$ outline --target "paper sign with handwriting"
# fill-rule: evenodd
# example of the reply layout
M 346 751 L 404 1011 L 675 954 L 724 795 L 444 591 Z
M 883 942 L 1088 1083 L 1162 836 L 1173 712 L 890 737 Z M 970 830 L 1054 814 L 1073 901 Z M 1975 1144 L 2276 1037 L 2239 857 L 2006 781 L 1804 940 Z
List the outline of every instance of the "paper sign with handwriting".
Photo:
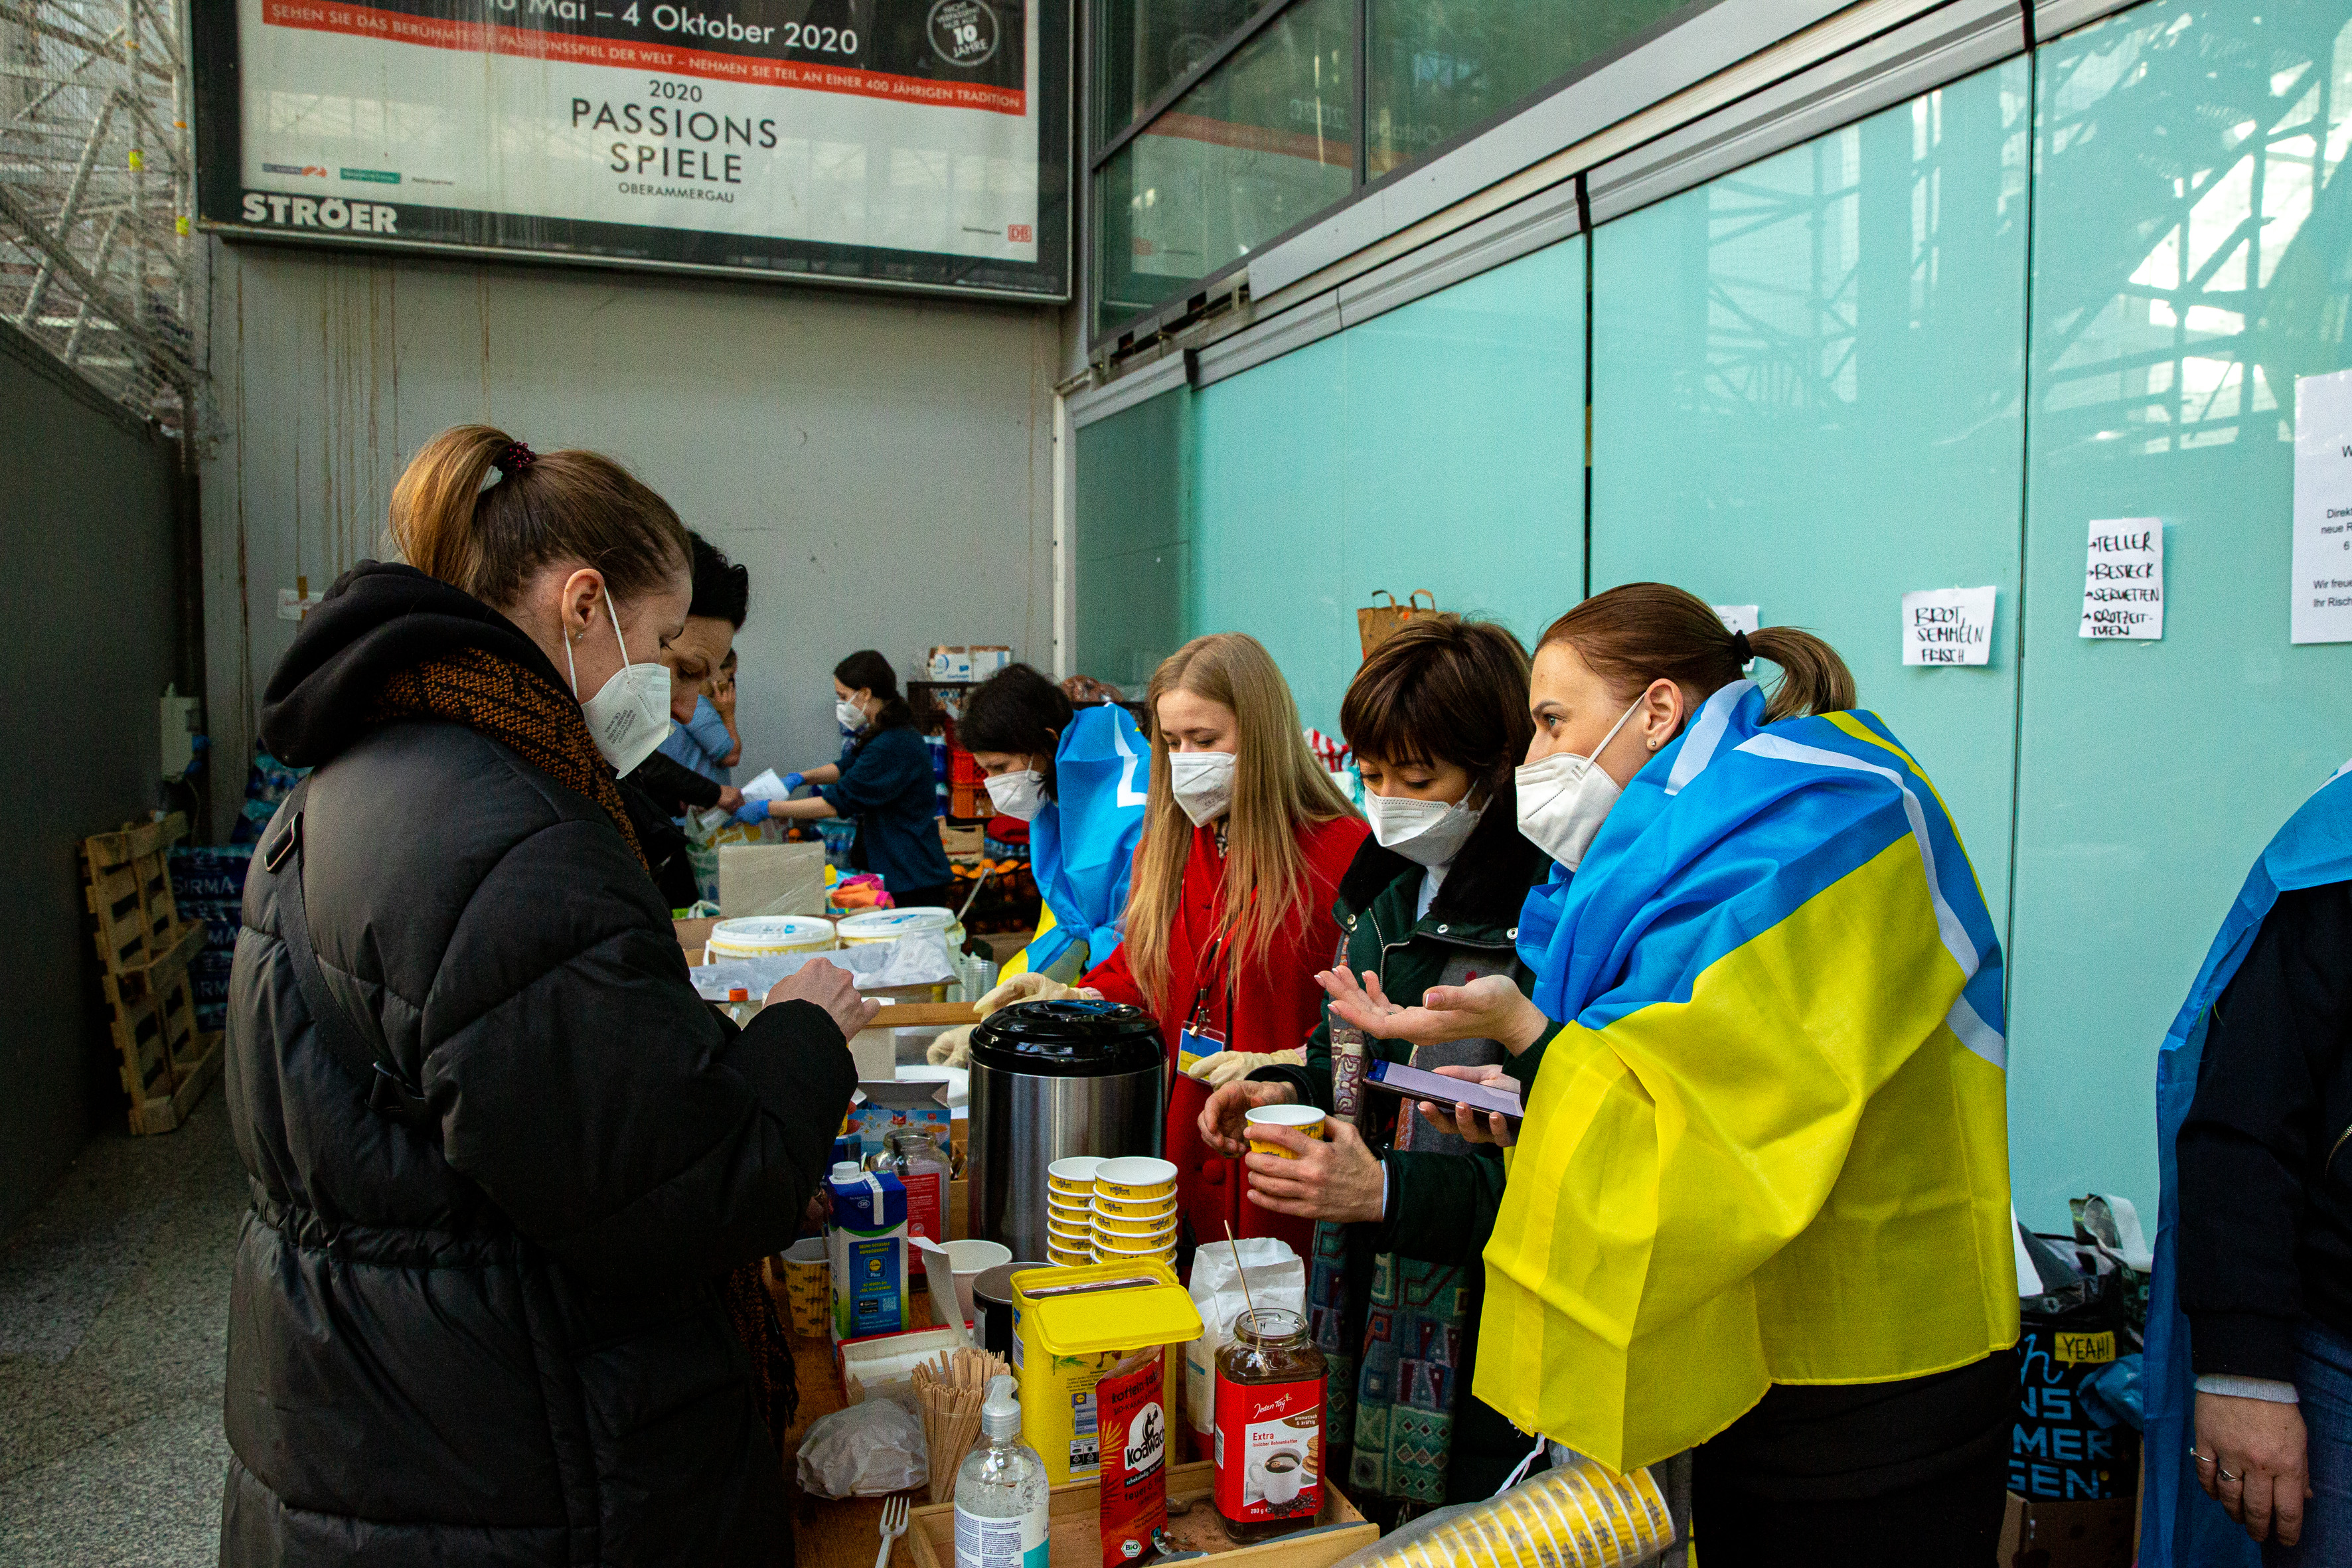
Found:
M 2084 638 L 2156 640 L 2163 635 L 2163 530 L 2159 519 L 2094 520 L 2089 526 L 2085 576 L 2079 635 Z
M 2297 378 L 2292 557 L 2291 641 L 2297 644 L 2352 641 L 2352 371 Z
M 1996 586 L 1918 591 L 1903 595 L 1903 663 L 1907 666 L 1980 666 L 1989 663 Z

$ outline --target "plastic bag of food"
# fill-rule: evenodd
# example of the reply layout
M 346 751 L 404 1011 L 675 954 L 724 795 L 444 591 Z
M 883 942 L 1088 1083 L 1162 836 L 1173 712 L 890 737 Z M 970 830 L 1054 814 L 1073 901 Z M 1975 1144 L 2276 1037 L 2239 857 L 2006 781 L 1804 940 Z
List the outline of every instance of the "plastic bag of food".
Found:
M 1125 1358 L 1101 1378 L 1094 1390 L 1100 1437 L 1099 1528 L 1103 1568 L 1119 1568 L 1152 1552 L 1154 1533 L 1167 1526 L 1167 1448 L 1169 1431 L 1166 1405 L 1165 1347 L 1154 1346 Z
M 1669 1504 L 1668 1489 L 1649 1467 L 1621 1477 L 1588 1458 L 1571 1457 L 1567 1463 L 1541 1472 L 1488 1500 L 1441 1509 L 1417 1519 L 1343 1560 L 1334 1568 L 1427 1568 L 1434 1563 L 1556 1563 L 1560 1568 L 1624 1568 L 1654 1561 L 1682 1539 L 1686 1515 Z
M 1307 1276 L 1305 1263 L 1287 1244 L 1271 1237 L 1205 1244 L 1197 1248 L 1188 1289 L 1203 1323 L 1203 1332 L 1185 1352 L 1186 1411 L 1192 1429 L 1205 1444 L 1214 1428 L 1214 1375 L 1217 1355 L 1229 1337 L 1234 1320 L 1253 1302 L 1262 1309 L 1281 1309 L 1306 1314 Z
M 798 1474 L 803 1488 L 812 1495 L 830 1499 L 882 1496 L 925 1485 L 928 1480 L 927 1449 L 921 1424 L 907 1406 L 895 1398 L 878 1396 L 816 1419 L 808 1428 L 798 1451 Z

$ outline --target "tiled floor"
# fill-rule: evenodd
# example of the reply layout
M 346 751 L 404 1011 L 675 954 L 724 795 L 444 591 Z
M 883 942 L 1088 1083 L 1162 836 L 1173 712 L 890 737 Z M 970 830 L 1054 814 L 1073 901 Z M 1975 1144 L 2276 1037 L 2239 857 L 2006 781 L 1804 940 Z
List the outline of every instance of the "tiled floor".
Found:
M 177 1133 L 142 1140 L 113 1132 L 94 1141 L 29 1217 L 0 1240 L 0 1568 L 38 1564 L 45 1568 L 191 1568 L 216 1561 L 219 1505 L 226 1452 L 220 1419 L 229 1260 L 247 1195 L 217 1088 Z

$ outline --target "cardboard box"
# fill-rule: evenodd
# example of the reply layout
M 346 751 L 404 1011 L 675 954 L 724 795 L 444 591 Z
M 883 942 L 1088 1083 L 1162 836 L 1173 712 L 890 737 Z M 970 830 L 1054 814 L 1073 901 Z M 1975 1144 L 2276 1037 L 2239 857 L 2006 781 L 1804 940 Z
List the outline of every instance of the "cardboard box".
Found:
M 929 1131 L 941 1157 L 951 1157 L 951 1116 L 947 1101 L 947 1085 L 936 1080 L 898 1081 L 891 1076 L 859 1082 L 858 1089 L 864 1099 L 851 1107 L 848 1116 L 850 1126 L 859 1133 L 867 1158 L 884 1152 L 886 1135 L 917 1127 Z
M 1255 1545 L 1237 1546 L 1225 1531 L 1213 1503 L 1213 1465 L 1202 1462 L 1170 1467 L 1166 1489 L 1171 1510 L 1169 1531 L 1181 1550 L 1203 1552 L 1207 1556 L 1193 1561 L 1250 1568 L 1324 1568 L 1376 1542 L 1379 1529 L 1361 1516 L 1336 1486 L 1326 1480 L 1324 1506 L 1312 1525 Z M 1102 1568 L 1097 1483 L 1090 1479 L 1055 1487 L 1050 1493 L 1048 1532 L 1051 1568 Z M 918 1568 L 953 1568 L 955 1517 L 952 1503 L 914 1509 L 903 1546 Z
M 722 918 L 764 915 L 824 916 L 827 911 L 824 849 L 821 842 L 807 841 L 778 844 L 722 844 L 718 850 L 719 903 Z
M 2000 1568 L 2129 1568 L 2134 1560 L 2136 1510 L 2133 1498 L 2122 1497 L 2086 1500 L 2030 1500 L 2011 1491 L 1997 1555 Z
M 982 681 L 1001 671 L 1012 662 L 1012 649 L 1006 645 L 946 645 L 931 647 L 927 655 L 924 675 L 930 681 Z

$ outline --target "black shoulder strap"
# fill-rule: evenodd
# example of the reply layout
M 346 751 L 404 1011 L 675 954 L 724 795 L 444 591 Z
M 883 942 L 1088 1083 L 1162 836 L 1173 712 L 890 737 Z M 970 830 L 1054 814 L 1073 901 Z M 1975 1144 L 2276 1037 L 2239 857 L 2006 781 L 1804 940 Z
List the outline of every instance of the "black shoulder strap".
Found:
M 399 1123 L 429 1134 L 439 1121 L 423 1097 L 385 1055 L 364 1043 L 357 1026 L 325 982 L 310 934 L 302 877 L 303 813 L 310 781 L 307 776 L 293 791 L 280 815 L 285 825 L 262 853 L 262 870 L 277 880 L 283 942 L 318 1037 L 347 1070 L 370 1086 L 365 1100 L 370 1109 Z

